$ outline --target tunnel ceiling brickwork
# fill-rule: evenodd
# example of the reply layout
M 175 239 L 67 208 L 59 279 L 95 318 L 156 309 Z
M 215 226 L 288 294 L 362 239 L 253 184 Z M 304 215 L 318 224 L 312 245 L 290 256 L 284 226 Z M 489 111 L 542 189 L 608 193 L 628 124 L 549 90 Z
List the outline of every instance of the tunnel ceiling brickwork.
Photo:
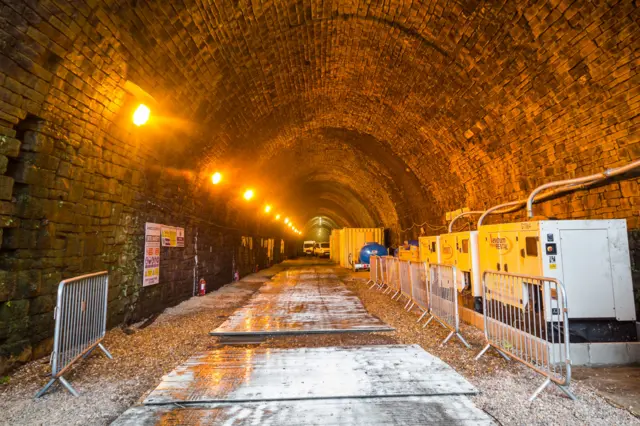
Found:
M 7 113 L 19 116 L 26 111 L 64 120 L 66 114 L 82 115 L 88 128 L 71 130 L 85 137 L 96 131 L 112 131 L 124 104 L 123 81 L 129 78 L 156 97 L 167 113 L 180 116 L 195 128 L 179 143 L 159 149 L 168 164 L 194 168 L 223 163 L 238 163 L 249 169 L 254 158 L 272 157 L 297 146 L 308 146 L 313 138 L 341 139 L 359 155 L 367 156 L 366 141 L 376 141 L 390 161 L 378 160 L 378 166 L 364 169 L 369 177 L 347 185 L 364 200 L 372 201 L 370 194 L 386 191 L 366 208 L 375 211 L 355 221 L 380 220 L 384 226 L 401 225 L 421 220 L 442 221 L 444 211 L 466 206 L 478 208 L 521 195 L 541 182 L 589 173 L 639 157 L 638 138 L 638 8 L 634 2 L 488 2 L 468 0 L 457 3 L 393 1 L 386 2 L 324 1 L 233 2 L 71 1 L 5 3 L 5 32 L 19 40 L 21 51 L 4 70 L 6 75 L 25 67 L 17 102 L 5 101 Z M 306 159 L 305 151 L 281 171 L 283 183 L 301 177 L 297 166 Z M 342 166 L 335 157 L 308 154 L 334 172 Z M 638 221 L 631 212 L 637 200 L 627 200 L 619 213 Z M 270 177 L 273 188 L 287 194 L 291 189 Z M 299 184 L 297 199 L 322 195 L 306 193 Z M 254 170 L 253 176 L 267 176 L 268 169 Z M 611 212 L 595 210 L 590 213 L 603 216 Z M 406 176 L 395 169 L 406 164 Z

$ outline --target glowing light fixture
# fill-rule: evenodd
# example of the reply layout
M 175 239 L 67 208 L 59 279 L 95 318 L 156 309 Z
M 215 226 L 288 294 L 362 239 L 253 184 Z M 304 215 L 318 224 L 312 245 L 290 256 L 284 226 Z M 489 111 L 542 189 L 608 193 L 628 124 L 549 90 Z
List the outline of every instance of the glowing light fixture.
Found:
M 217 172 L 213 173 L 215 174 L 212 174 L 211 179 L 213 184 L 216 185 L 220 183 L 222 179 L 222 177 L 221 173 Z
M 278 220 L 280 220 L 281 215 L 279 214 L 278 213 L 275 217 L 276 222 Z
M 289 222 L 289 218 L 285 218 L 284 221 L 285 224 L 288 224 Z
M 266 213 L 269 213 L 270 212 L 272 208 L 271 205 L 269 205 L 267 204 L 264 209 L 265 214 Z
M 246 198 L 244 199 L 248 201 L 252 199 L 254 195 L 254 191 L 252 189 L 248 189 L 244 192 L 243 197 Z
M 133 114 L 133 123 L 137 126 L 141 126 L 145 124 L 146 124 L 149 119 L 150 115 L 150 110 L 146 105 L 142 104 L 140 104 Z

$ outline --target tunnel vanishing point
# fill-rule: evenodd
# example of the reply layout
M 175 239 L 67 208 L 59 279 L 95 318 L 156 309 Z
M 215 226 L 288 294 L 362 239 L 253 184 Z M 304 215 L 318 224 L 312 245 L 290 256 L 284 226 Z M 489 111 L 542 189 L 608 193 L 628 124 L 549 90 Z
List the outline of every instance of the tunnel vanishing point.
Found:
M 524 197 L 540 184 L 593 174 L 640 159 L 640 8 L 637 1 L 489 1 L 222 0 L 0 0 L 0 373 L 51 351 L 57 285 L 61 279 L 106 269 L 110 276 L 108 323 L 112 326 L 138 320 L 192 296 L 196 279 L 205 278 L 209 290 L 265 265 L 294 255 L 301 241 L 336 227 L 385 227 L 391 245 L 424 234 L 446 233 L 445 213 L 466 207 L 476 211 Z M 637 301 L 640 257 L 640 191 L 635 171 L 536 204 L 536 214 L 557 219 L 627 219 Z M 184 228 L 184 247 L 162 248 L 159 285 L 142 286 L 145 222 Z M 302 233 L 296 235 L 262 210 L 265 202 L 291 219 Z M 136 126 L 130 117 L 141 103 L 152 111 L 146 125 Z M 254 189 L 256 198 L 248 202 L 240 197 L 245 187 Z M 221 185 L 212 185 L 211 173 L 223 175 Z M 501 219 L 523 220 L 520 210 Z M 271 260 L 265 253 L 266 245 L 273 244 Z

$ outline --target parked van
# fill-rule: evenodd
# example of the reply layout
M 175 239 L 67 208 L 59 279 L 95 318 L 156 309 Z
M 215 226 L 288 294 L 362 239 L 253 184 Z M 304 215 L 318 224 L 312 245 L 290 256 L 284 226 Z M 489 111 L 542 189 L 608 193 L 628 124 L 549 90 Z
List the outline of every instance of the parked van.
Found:
M 313 256 L 316 245 L 316 242 L 311 240 L 312 241 L 304 241 L 303 244 L 303 251 L 306 257 L 307 256 Z
M 330 243 L 328 242 L 322 242 L 320 243 L 316 243 L 316 247 L 315 252 L 316 256 L 321 257 L 330 257 Z

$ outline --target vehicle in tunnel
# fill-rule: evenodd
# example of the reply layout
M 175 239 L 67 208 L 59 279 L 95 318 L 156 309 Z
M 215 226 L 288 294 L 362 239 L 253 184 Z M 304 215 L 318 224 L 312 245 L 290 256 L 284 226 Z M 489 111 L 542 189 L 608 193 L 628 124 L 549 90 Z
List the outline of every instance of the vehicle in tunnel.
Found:
M 321 243 L 316 243 L 316 247 L 315 252 L 316 256 L 321 257 L 330 257 L 331 250 L 330 243 L 328 242 L 319 242 Z
M 315 255 L 316 243 L 314 240 L 308 240 L 303 242 L 303 251 L 306 257 L 307 256 L 313 256 Z

